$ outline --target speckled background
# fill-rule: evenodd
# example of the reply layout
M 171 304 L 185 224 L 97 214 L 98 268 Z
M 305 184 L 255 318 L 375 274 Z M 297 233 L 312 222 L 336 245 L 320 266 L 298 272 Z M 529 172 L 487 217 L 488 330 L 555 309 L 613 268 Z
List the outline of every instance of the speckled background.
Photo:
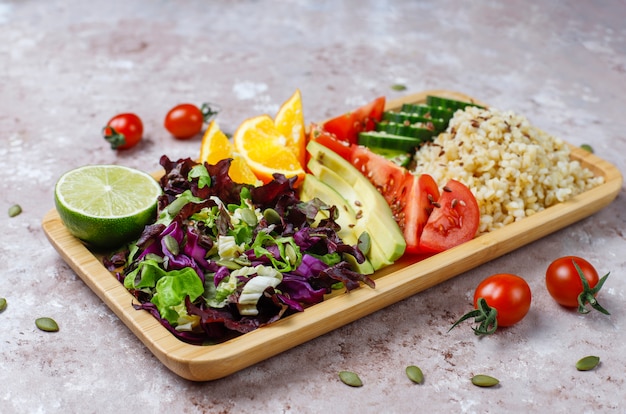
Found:
M 590 143 L 598 155 L 626 171 L 626 123 L 624 115 L 626 84 L 626 2 L 620 0 L 596 2 L 494 1 L 236 1 L 0 0 L 0 188 L 1 196 L 0 293 L 10 304 L 0 317 L 0 413 L 104 413 L 151 412 L 220 413 L 415 412 L 417 408 L 435 412 L 475 413 L 528 412 L 626 412 L 624 393 L 626 357 L 624 189 L 608 208 L 567 228 L 351 324 L 221 380 L 195 384 L 173 374 L 156 359 L 63 261 L 42 232 L 41 219 L 53 206 L 53 188 L 57 178 L 68 169 L 89 163 L 116 163 L 154 172 L 163 153 L 173 158 L 197 155 L 200 138 L 185 142 L 174 141 L 161 126 L 166 110 L 178 102 L 213 102 L 221 104 L 220 127 L 231 133 L 243 119 L 266 112 L 272 115 L 297 87 L 302 91 L 306 122 L 334 116 L 383 94 L 390 98 L 427 89 L 448 89 L 463 92 L 498 107 L 523 113 L 536 125 L 574 144 Z M 469 309 L 474 287 L 489 274 L 506 271 L 525 276 L 534 294 L 531 312 L 521 323 L 487 338 L 476 338 L 467 326 L 447 332 L 452 322 Z M 599 298 L 612 315 L 593 313 L 583 316 L 555 304 L 544 289 L 543 274 L 550 261 L 565 254 L 581 254 L 610 276 Z M 100 129 L 112 115 L 125 111 L 138 112 L 145 124 L 145 140 L 133 150 L 116 153 L 100 138 Z M 472 387 L 468 378 L 477 373 L 493 374 L 502 381 L 496 389 Z M 357 389 L 342 385 L 336 375 L 341 368 L 358 372 L 366 385 Z M 36 316 L 53 316 L 61 326 L 60 333 L 43 333 L 34 326 Z M 588 354 L 600 355 L 602 362 L 593 372 L 577 372 L 573 364 Z M 408 364 L 420 365 L 426 376 L 423 385 L 410 384 L 403 371 Z M 13 203 L 21 204 L 24 213 L 11 219 L 6 212 Z M 405 93 L 391 90 L 393 84 L 407 85 Z

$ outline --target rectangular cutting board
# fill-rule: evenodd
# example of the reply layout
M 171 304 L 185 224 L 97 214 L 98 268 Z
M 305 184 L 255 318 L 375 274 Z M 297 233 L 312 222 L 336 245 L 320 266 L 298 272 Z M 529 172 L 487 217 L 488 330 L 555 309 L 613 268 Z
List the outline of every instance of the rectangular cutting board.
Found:
M 42 226 L 50 242 L 60 255 L 77 274 L 164 365 L 179 376 L 194 381 L 208 381 L 224 377 L 324 334 L 451 278 L 567 226 L 596 212 L 612 202 L 621 189 L 622 176 L 615 166 L 591 153 L 570 145 L 572 149 L 571 157 L 579 161 L 597 176 L 604 176 L 604 183 L 569 200 L 487 234 L 480 235 L 471 241 L 421 261 L 404 257 L 394 264 L 377 272 L 373 277 L 376 283 L 375 289 L 363 287 L 347 293 L 333 294 L 323 302 L 264 327 L 217 345 L 203 346 L 191 345 L 178 340 L 147 312 L 135 310 L 132 306 L 134 298 L 102 264 L 101 257 L 93 253 L 67 231 L 54 208 L 43 217 Z M 424 103 L 428 94 L 481 103 L 461 93 L 441 90 L 430 90 L 386 102 L 386 110 L 399 109 L 402 103 Z

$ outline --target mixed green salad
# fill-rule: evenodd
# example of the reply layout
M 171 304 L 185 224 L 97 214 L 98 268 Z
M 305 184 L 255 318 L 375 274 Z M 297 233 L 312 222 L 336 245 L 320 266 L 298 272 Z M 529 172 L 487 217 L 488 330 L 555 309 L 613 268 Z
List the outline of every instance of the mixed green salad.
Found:
M 230 160 L 223 160 L 214 165 L 200 164 L 188 158 L 174 161 L 163 155 L 160 162 L 165 171 L 160 181 L 163 191 L 158 203 L 158 217 L 154 223 L 146 226 L 139 239 L 104 259 L 105 264 L 136 298 L 135 308 L 148 311 L 179 339 L 192 344 L 218 343 L 272 322 L 292 313 L 303 311 L 306 306 L 320 302 L 334 289 L 353 290 L 362 282 L 374 288 L 374 282 L 368 277 L 353 270 L 352 263 L 364 263 L 365 257 L 359 246 L 345 244 L 337 234 L 339 227 L 335 220 L 338 215 L 337 206 L 330 206 L 315 198 L 305 202 L 300 200 L 294 187 L 295 180 L 276 174 L 273 182 L 259 187 L 234 183 L 228 175 Z

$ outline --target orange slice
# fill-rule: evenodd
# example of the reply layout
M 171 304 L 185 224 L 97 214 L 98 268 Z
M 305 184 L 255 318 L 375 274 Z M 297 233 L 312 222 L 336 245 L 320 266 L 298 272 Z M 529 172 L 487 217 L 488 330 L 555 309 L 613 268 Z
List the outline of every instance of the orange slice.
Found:
M 260 115 L 246 120 L 240 125 L 233 136 L 235 148 L 246 161 L 258 178 L 267 183 L 273 180 L 272 173 L 280 173 L 289 178 L 297 176 L 299 184 L 304 178 L 305 172 L 298 158 L 287 145 L 287 139 L 277 128 L 272 118 L 267 115 Z
M 200 151 L 199 161 L 211 164 L 215 164 L 221 160 L 228 158 L 233 158 L 229 170 L 229 175 L 234 182 L 257 185 L 259 180 L 247 164 L 246 160 L 234 151 L 234 147 L 228 138 L 220 129 L 216 121 L 212 121 L 207 128 L 203 136 Z
M 279 132 L 286 137 L 286 146 L 293 151 L 301 165 L 305 165 L 306 148 L 305 135 L 305 127 L 300 89 L 296 89 L 293 95 L 281 105 L 274 120 L 276 126 Z

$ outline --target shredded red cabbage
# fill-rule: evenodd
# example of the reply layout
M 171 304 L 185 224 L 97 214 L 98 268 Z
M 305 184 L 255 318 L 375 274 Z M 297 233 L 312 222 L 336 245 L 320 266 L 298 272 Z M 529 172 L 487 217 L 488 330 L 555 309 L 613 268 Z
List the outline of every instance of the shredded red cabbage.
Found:
M 146 226 L 138 240 L 123 251 L 115 253 L 104 259 L 105 264 L 129 290 L 138 302 L 133 307 L 148 311 L 179 339 L 192 344 L 207 344 L 220 342 L 261 327 L 320 302 L 339 284 L 349 291 L 365 284 L 374 288 L 374 282 L 367 276 L 354 271 L 345 259 L 348 254 L 361 263 L 366 259 L 358 247 L 345 244 L 337 235 L 336 209 L 316 199 L 306 202 L 301 201 L 294 186 L 295 180 L 276 173 L 272 182 L 258 187 L 234 183 L 227 174 L 231 160 L 223 160 L 214 165 L 200 164 L 188 158 L 174 161 L 163 155 L 160 162 L 166 172 L 159 181 L 164 191 L 158 202 L 158 217 L 155 223 Z M 189 269 L 193 269 L 199 280 L 190 285 L 182 286 L 183 274 L 189 281 Z M 320 209 L 328 210 L 327 218 L 315 224 Z M 196 284 L 203 286 L 203 293 L 192 299 L 189 292 L 197 292 Z

